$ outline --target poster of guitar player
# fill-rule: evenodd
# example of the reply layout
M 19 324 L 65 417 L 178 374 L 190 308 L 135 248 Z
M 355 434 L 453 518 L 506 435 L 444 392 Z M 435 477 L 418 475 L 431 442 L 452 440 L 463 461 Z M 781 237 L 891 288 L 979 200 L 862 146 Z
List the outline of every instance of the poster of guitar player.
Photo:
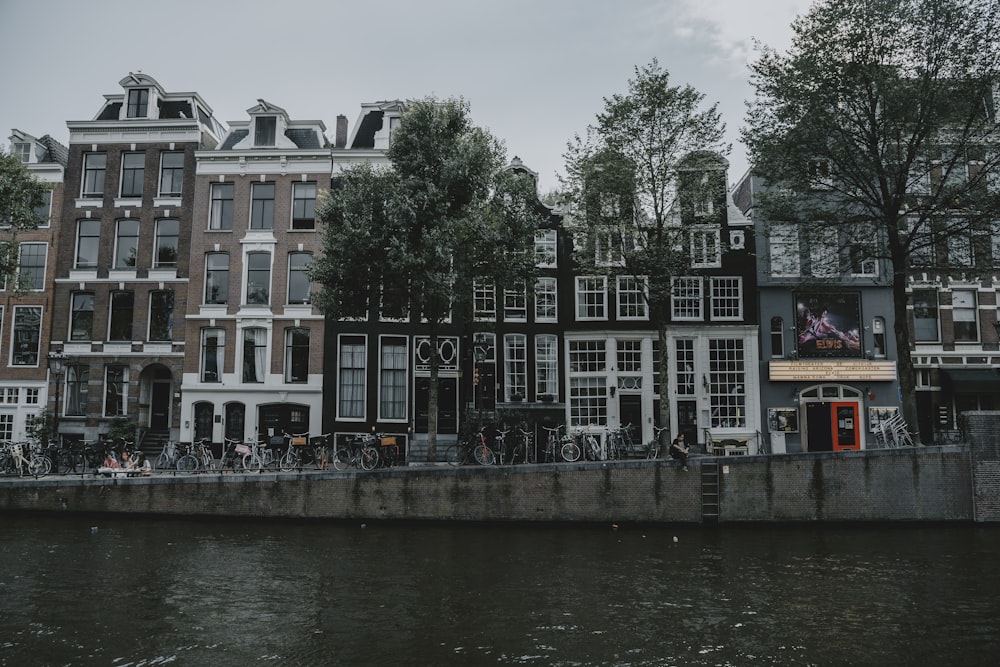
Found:
M 856 293 L 800 293 L 796 295 L 797 317 L 797 348 L 799 358 L 846 357 L 862 357 L 860 334 L 860 296 Z

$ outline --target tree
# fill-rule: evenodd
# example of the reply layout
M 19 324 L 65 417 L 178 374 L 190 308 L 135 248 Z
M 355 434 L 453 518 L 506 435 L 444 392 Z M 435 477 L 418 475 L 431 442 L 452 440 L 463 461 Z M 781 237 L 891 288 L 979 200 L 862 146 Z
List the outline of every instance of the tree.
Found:
M 330 318 L 356 317 L 393 295 L 412 323 L 423 323 L 433 352 L 430 363 L 428 458 L 436 459 L 439 366 L 438 336 L 448 318 L 461 314 L 471 295 L 473 279 L 486 279 L 502 286 L 529 279 L 534 263 L 533 238 L 540 220 L 534 183 L 505 168 L 504 146 L 487 131 L 472 124 L 467 103 L 461 100 L 440 101 L 430 98 L 410 104 L 394 134 L 387 154 L 392 168 L 361 164 L 346 171 L 317 206 L 317 217 L 325 223 L 324 252 L 313 265 L 312 278 L 322 286 L 316 302 Z
M 718 170 L 729 147 L 722 142 L 725 128 L 715 104 L 703 110 L 704 96 L 690 86 L 671 86 L 668 73 L 654 59 L 649 65 L 635 68 L 635 78 L 629 80 L 629 93 L 604 99 L 604 108 L 584 137 L 576 136 L 565 154 L 567 176 L 560 181 L 577 245 L 576 262 L 584 270 L 611 277 L 626 276 L 645 283 L 644 295 L 652 327 L 658 332 L 660 378 L 670 377 L 667 335 L 673 277 L 683 275 L 691 267 L 689 228 L 678 223 L 695 202 L 724 195 L 725 180 L 702 179 L 705 172 Z M 660 382 L 660 424 L 670 425 L 669 382 Z
M 1000 167 L 1000 147 L 997 142 L 996 97 L 1000 64 L 1000 2 L 996 0 L 821 0 L 793 23 L 793 44 L 785 55 L 763 46 L 751 69 L 756 95 L 748 110 L 743 135 L 754 170 L 772 187 L 772 196 L 762 198 L 761 206 L 768 220 L 806 223 L 818 238 L 837 241 L 834 259 L 844 263 L 860 252 L 889 266 L 894 304 L 894 327 L 904 417 L 909 425 L 918 423 L 906 293 L 908 264 L 933 246 L 946 246 L 948 238 L 983 229 L 984 223 L 997 217 L 997 190 L 986 185 Z
M 45 205 L 44 194 L 48 188 L 33 176 L 17 156 L 0 151 L 0 286 L 15 277 L 19 261 L 19 243 L 17 239 L 17 231 L 37 228 L 44 220 L 35 211 Z

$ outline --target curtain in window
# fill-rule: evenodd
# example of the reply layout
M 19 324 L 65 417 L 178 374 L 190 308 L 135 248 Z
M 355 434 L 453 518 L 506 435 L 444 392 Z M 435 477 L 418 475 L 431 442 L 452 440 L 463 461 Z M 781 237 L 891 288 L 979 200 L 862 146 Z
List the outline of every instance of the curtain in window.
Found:
M 365 357 L 363 344 L 345 344 L 341 346 L 340 363 L 341 372 L 339 397 L 341 417 L 364 417 L 364 391 Z
M 263 382 L 266 368 L 266 330 L 262 328 L 251 328 L 244 331 L 244 382 Z
M 381 357 L 381 390 L 380 407 L 381 417 L 387 419 L 401 419 L 406 417 L 405 401 L 406 397 L 406 349 L 405 344 L 387 344 L 382 346 Z

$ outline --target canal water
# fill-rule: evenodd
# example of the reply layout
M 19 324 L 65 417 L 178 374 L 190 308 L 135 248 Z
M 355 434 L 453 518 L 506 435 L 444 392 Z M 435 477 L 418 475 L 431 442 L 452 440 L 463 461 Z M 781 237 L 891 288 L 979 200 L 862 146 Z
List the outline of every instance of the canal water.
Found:
M 961 527 L 779 527 L 563 526 L 241 522 L 149 519 L 0 517 L 0 664 L 5 665 L 427 665 L 996 665 L 1000 656 L 1000 529 Z

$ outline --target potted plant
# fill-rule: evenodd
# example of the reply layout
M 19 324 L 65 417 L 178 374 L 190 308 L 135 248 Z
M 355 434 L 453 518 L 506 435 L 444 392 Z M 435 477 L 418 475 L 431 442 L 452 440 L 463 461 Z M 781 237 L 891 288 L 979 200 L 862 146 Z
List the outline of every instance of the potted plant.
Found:
M 555 398 L 554 395 L 550 394 L 542 394 L 538 396 L 538 397 L 541 402 L 553 402 Z
M 524 400 L 524 395 L 519 392 L 515 392 L 511 394 L 510 399 L 511 402 L 520 402 Z

